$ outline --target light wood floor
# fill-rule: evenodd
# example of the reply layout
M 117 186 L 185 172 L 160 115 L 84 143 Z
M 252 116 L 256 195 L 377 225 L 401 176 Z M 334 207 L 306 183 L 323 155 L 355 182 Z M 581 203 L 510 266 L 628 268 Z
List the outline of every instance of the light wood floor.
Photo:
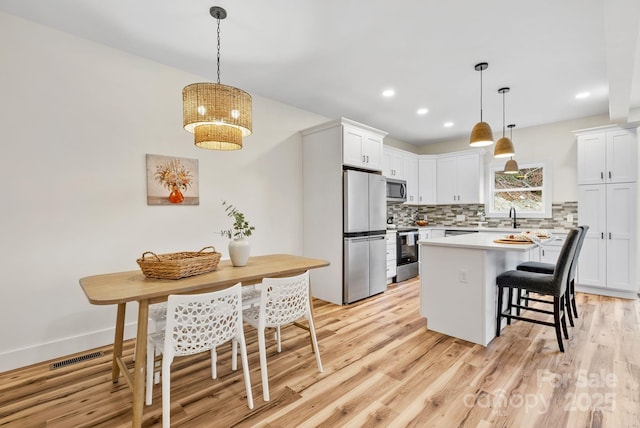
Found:
M 419 313 L 419 283 L 414 280 L 391 286 L 385 294 L 343 308 L 315 300 L 315 316 L 325 373 L 318 373 L 305 330 L 291 326 L 283 330 L 282 354 L 277 353 L 272 339 L 268 350 L 271 402 L 263 402 L 255 330 L 246 327 L 255 409 L 248 410 L 241 370 L 230 371 L 230 346 L 219 348 L 218 380 L 211 380 L 207 353 L 175 361 L 172 374 L 171 417 L 173 427 L 344 427 L 376 426 L 453 427 L 640 427 L 640 302 L 578 294 L 579 315 L 563 354 L 558 351 L 553 328 L 516 321 L 486 348 L 429 331 Z M 110 380 L 111 348 L 103 347 L 106 356 L 50 371 L 46 363 L 0 374 L 0 427 L 114 427 L 129 426 L 131 393 L 124 382 L 113 385 Z M 155 386 L 153 406 L 145 407 L 144 426 L 159 426 L 161 419 L 160 385 Z M 127 342 L 125 352 L 131 362 L 132 342 Z

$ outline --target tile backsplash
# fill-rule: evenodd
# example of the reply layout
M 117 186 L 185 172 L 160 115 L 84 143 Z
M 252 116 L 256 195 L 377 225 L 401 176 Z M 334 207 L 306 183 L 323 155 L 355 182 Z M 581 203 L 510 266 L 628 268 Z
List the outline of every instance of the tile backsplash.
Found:
M 430 226 L 444 226 L 475 227 L 480 220 L 478 212 L 485 212 L 485 204 L 451 205 L 410 206 L 399 204 L 389 204 L 387 208 L 387 217 L 394 217 L 393 223 L 399 226 L 415 226 L 415 220 L 427 218 Z M 520 228 L 539 229 L 570 228 L 578 225 L 577 202 L 552 203 L 552 218 L 517 218 Z M 508 218 L 486 218 L 487 227 L 512 227 L 512 220 Z M 458 215 L 464 215 L 466 220 L 460 221 L 456 219 Z M 573 222 L 566 222 L 569 214 L 573 215 Z

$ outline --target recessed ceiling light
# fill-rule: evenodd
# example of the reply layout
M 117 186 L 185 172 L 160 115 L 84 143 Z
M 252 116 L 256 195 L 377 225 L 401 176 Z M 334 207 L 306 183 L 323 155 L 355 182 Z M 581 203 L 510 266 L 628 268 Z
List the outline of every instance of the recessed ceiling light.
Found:
M 582 99 L 586 98 L 590 96 L 590 93 L 588 92 L 584 92 L 576 94 L 575 98 L 578 99 Z
M 382 95 L 385 97 L 393 97 L 395 94 L 395 90 L 391 89 L 387 89 L 382 92 Z
M 442 125 L 445 127 L 451 127 L 455 124 L 452 122 L 446 122 Z
M 428 113 L 428 109 L 426 108 L 420 108 L 417 110 L 417 114 L 420 115 L 424 115 Z

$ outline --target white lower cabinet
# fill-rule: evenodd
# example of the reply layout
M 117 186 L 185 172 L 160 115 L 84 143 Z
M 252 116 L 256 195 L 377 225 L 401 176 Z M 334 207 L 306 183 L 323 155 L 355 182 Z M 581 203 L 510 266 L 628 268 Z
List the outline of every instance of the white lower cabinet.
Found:
M 578 268 L 578 284 L 627 291 L 636 292 L 635 268 L 636 256 L 636 183 L 616 183 L 612 184 L 582 185 L 578 186 L 578 203 L 579 223 L 590 227 L 586 236 L 579 259 Z
M 386 261 L 387 265 L 386 272 L 387 283 L 391 283 L 396 275 L 397 273 L 397 248 L 396 244 L 397 234 L 396 232 L 388 232 L 386 235 L 386 242 L 387 248 L 386 253 L 387 257 Z
M 540 262 L 556 264 L 557 260 L 567 235 L 555 235 L 551 240 L 544 243 L 540 248 Z

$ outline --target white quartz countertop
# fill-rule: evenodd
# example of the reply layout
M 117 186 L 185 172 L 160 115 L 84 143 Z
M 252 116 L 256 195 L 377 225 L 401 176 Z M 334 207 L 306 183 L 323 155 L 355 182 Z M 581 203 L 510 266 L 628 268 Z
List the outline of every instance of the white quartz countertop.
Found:
M 441 238 L 436 238 L 418 241 L 419 245 L 428 246 L 454 247 L 471 249 L 488 250 L 517 251 L 527 251 L 538 246 L 534 243 L 528 244 L 505 244 L 495 243 L 496 235 L 493 233 L 478 232 L 480 233 L 465 234 Z
M 471 231 L 501 233 L 515 233 L 524 232 L 528 230 L 533 230 L 537 228 L 518 228 L 518 229 L 499 227 L 481 227 L 473 226 L 469 227 L 461 226 L 450 226 L 428 225 L 430 226 L 419 227 L 418 230 L 448 230 L 467 231 Z M 562 234 L 560 235 L 568 234 L 569 229 L 552 228 L 554 229 L 546 229 L 549 233 L 554 234 Z

